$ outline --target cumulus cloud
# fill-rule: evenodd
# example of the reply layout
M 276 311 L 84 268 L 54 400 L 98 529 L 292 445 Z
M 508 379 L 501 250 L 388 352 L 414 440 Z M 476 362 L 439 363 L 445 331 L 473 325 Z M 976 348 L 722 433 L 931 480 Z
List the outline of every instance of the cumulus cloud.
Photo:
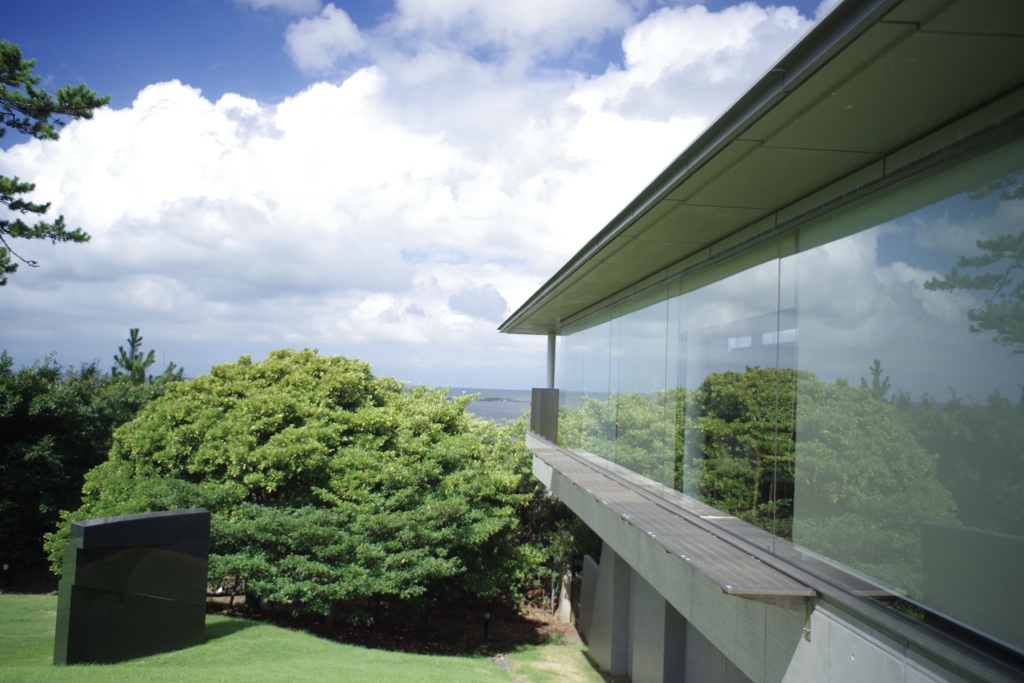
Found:
M 321 9 L 321 0 L 236 0 L 238 4 L 246 5 L 258 10 L 270 8 L 279 9 L 291 14 L 304 15 L 314 14 Z
M 449 306 L 454 311 L 495 323 L 500 323 L 508 313 L 508 303 L 494 287 L 488 284 L 481 287 L 467 287 L 449 297 Z
M 766 72 L 793 42 L 810 28 L 812 21 L 800 15 L 795 8 L 786 6 L 763 8 L 753 3 L 745 3 L 714 12 L 701 5 L 662 8 L 626 30 L 622 43 L 625 59 L 624 68 L 613 68 L 592 82 L 584 93 L 589 100 L 597 100 L 623 116 L 657 120 L 675 116 L 699 116 L 706 121 L 721 112 L 741 93 L 743 88 Z
M 306 70 L 323 71 L 330 69 L 341 58 L 361 52 L 365 45 L 359 29 L 345 11 L 332 4 L 327 4 L 317 16 L 303 19 L 289 26 L 285 37 L 288 53 L 299 68 Z
M 563 0 L 522 4 L 404 0 L 377 26 L 360 28 L 334 3 L 290 26 L 284 41 L 300 68 L 324 72 L 322 80 L 272 105 L 230 93 L 215 101 L 175 80 L 146 87 L 129 108 L 99 110 L 93 120 L 71 123 L 57 142 L 30 141 L 0 152 L 0 173 L 37 180 L 38 195 L 94 237 L 89 245 L 31 246 L 44 267 L 19 271 L 1 300 L 9 349 L 27 363 L 53 349 L 48 340 L 75 338 L 84 360 L 105 356 L 130 327 L 141 327 L 149 340 L 163 340 L 171 359 L 198 375 L 215 363 L 284 346 L 309 346 L 362 358 L 405 380 L 480 386 L 470 373 L 486 367 L 495 386 L 525 386 L 543 380 L 544 339 L 495 334 L 495 324 L 531 294 L 660 171 L 718 113 L 715 102 L 736 97 L 809 25 L 791 10 L 748 6 L 717 12 L 683 8 L 642 16 L 632 2 Z M 621 35 L 626 62 L 597 74 L 537 67 L 542 59 L 609 34 Z M 691 41 L 684 49 L 671 46 L 672 30 Z M 307 11 L 313 4 L 281 3 L 276 7 Z
M 522 56 L 536 56 L 550 53 L 561 54 L 585 42 L 597 40 L 607 33 L 625 27 L 635 14 L 631 4 L 620 0 L 522 0 L 513 3 L 484 0 L 397 0 L 396 15 L 389 28 L 402 37 L 418 36 L 432 43 L 453 43 L 465 48 L 494 47 L 500 56 L 514 60 Z

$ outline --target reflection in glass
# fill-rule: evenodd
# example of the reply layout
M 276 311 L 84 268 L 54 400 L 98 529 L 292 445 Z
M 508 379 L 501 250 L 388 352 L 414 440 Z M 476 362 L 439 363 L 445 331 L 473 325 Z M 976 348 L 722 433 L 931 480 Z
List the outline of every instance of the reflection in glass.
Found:
M 917 616 L 954 620 L 1024 652 L 1024 590 L 1018 576 L 1024 555 L 1024 172 L 1018 171 L 1024 144 L 1007 147 L 843 210 L 780 238 L 746 268 L 714 264 L 710 284 L 588 322 L 563 337 L 560 436 L 562 445 L 591 452 L 775 534 L 776 551 L 812 570 L 847 577 L 851 591 L 898 598 Z
M 1021 278 L 1024 252 L 1024 204 L 1017 173 L 1010 173 L 900 216 L 905 197 L 898 193 L 867 208 L 899 216 L 868 229 L 806 250 L 783 261 L 782 269 L 793 277 L 798 294 L 799 342 L 796 424 L 796 471 L 793 540 L 800 546 L 866 575 L 895 594 L 1024 649 L 1024 635 L 1019 616 L 1024 605 L 1017 575 L 1024 560 L 1024 408 L 1019 401 L 1024 369 L 1024 282 Z M 927 183 L 915 195 L 927 195 Z

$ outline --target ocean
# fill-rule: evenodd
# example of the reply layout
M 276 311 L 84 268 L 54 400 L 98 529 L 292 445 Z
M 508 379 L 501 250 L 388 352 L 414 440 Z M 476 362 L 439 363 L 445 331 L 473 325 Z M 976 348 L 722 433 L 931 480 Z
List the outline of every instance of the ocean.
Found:
M 491 420 L 501 424 L 519 418 L 522 414 L 530 409 L 531 390 L 516 390 L 452 387 L 449 391 L 449 396 L 454 397 L 467 394 L 480 394 L 477 398 L 468 404 L 467 411 L 483 419 Z

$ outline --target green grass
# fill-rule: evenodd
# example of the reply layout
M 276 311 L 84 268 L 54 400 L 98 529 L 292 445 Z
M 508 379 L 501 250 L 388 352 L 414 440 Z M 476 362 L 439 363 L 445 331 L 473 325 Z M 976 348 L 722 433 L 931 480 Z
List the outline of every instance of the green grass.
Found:
M 145 683 L 266 681 L 313 682 L 340 680 L 350 683 L 509 682 L 512 676 L 496 667 L 488 658 L 416 655 L 367 649 L 328 641 L 308 634 L 244 620 L 214 615 L 207 616 L 205 644 L 185 650 L 157 655 L 112 665 L 80 665 L 57 667 L 51 665 L 57 602 L 55 597 L 34 595 L 0 595 L 0 681 L 23 683 L 41 682 L 108 683 L 132 682 Z M 525 677 L 525 681 L 543 680 Z
M 604 683 L 615 679 L 598 672 L 594 666 L 585 655 L 585 647 L 563 641 L 557 641 L 538 646 L 527 646 L 503 657 L 512 667 L 514 673 L 518 680 L 533 683 Z

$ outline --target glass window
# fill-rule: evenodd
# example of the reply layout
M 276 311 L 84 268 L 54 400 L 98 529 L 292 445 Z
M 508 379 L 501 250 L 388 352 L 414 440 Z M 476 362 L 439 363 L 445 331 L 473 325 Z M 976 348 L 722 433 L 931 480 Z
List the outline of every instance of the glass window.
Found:
M 560 439 L 567 447 L 582 448 L 773 533 L 777 551 L 813 570 L 844 577 L 857 592 L 880 597 L 926 619 L 950 619 L 1024 652 L 1024 596 L 1019 577 L 1024 554 L 1024 142 L 1017 142 L 850 206 L 739 257 L 688 275 L 603 318 L 586 321 L 563 339 Z
M 824 564 L 839 564 L 857 571 L 881 592 L 900 596 L 1023 649 L 1024 633 L 1020 618 L 1024 603 L 1017 576 L 1024 561 L 1024 356 L 1024 173 L 1006 164 L 1024 157 L 1003 150 L 864 206 L 864 216 L 892 216 L 862 231 L 824 243 L 814 230 L 831 231 L 829 223 L 805 231 L 810 247 L 783 261 L 782 268 L 795 285 L 799 326 L 795 429 L 796 469 L 792 540 Z M 843 217 L 847 225 L 860 208 Z

